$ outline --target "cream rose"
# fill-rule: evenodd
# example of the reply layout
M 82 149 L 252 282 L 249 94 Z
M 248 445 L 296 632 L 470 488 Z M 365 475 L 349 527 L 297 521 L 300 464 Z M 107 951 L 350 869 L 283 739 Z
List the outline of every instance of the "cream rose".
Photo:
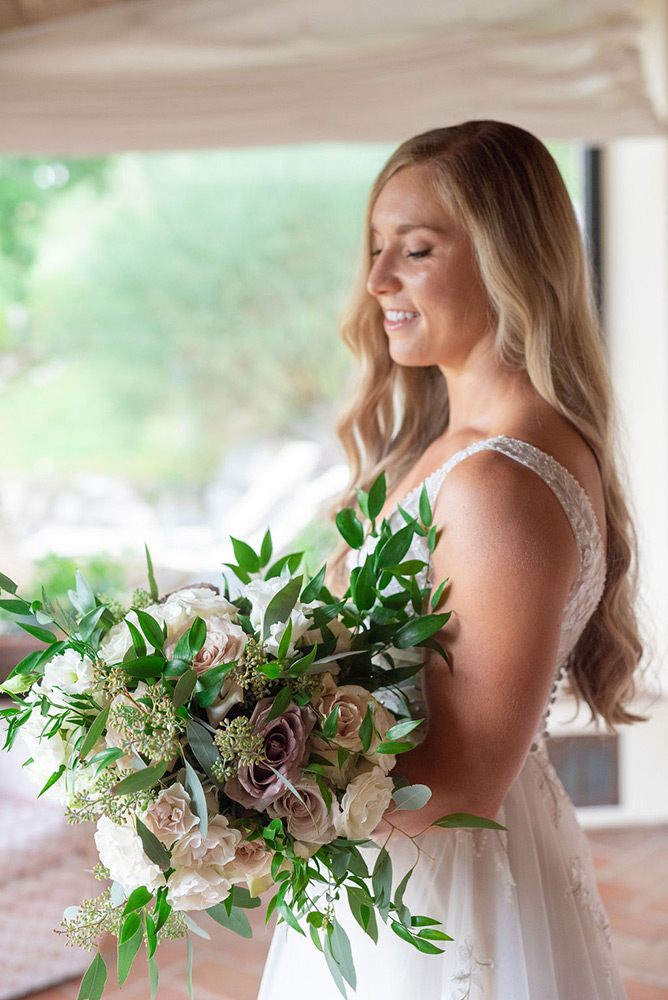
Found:
M 111 878 L 122 886 L 128 894 L 142 885 L 152 891 L 165 884 L 165 876 L 158 866 L 150 862 L 144 852 L 142 842 L 132 826 L 116 824 L 106 816 L 102 816 L 98 821 L 95 840 L 101 862 L 109 871 Z
M 172 866 L 176 868 L 181 867 L 187 868 L 214 867 L 222 868 L 235 857 L 236 848 L 241 838 L 241 832 L 230 827 L 225 817 L 218 815 L 209 820 L 207 835 L 202 839 L 199 827 L 194 828 L 177 840 L 172 849 Z
M 177 782 L 168 788 L 161 791 L 157 799 L 149 806 L 144 815 L 143 822 L 160 841 L 170 848 L 178 838 L 185 836 L 200 820 L 192 812 L 190 806 L 191 799 L 189 795 L 181 784 Z
M 246 881 L 252 894 L 254 892 L 252 886 L 257 884 L 270 874 L 273 852 L 267 849 L 262 838 L 258 836 L 256 840 L 250 841 L 243 839 L 237 845 L 234 858 L 225 866 L 225 875 L 233 883 Z
M 183 868 L 175 870 L 168 880 L 167 899 L 174 909 L 178 911 L 186 911 L 206 909 L 223 901 L 229 893 L 231 886 L 230 881 L 224 877 L 217 866 L 199 866 L 195 868 Z
M 289 832 L 298 840 L 314 844 L 328 843 L 337 838 L 335 824 L 340 812 L 338 802 L 332 789 L 332 800 L 329 810 L 316 781 L 311 775 L 302 774 L 291 782 L 302 799 L 296 797 L 287 787 L 266 809 L 271 817 L 286 817 Z
M 126 653 L 133 646 L 132 637 L 125 620 L 113 625 L 101 640 L 99 648 L 99 656 L 108 664 L 121 663 Z M 136 624 L 136 615 L 127 617 L 134 617 Z
M 389 806 L 393 791 L 393 780 L 379 767 L 374 766 L 370 771 L 362 773 L 352 780 L 345 792 L 340 807 L 340 813 L 336 821 L 336 830 L 340 836 L 355 840 L 368 837 L 381 820 L 385 811 Z

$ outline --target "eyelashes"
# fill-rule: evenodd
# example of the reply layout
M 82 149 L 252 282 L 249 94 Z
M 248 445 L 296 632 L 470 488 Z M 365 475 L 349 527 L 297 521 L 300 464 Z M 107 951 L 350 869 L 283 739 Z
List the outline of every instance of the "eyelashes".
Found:
M 431 252 L 431 248 L 429 248 L 424 250 L 411 252 L 410 251 L 406 253 L 406 257 L 411 258 L 423 258 L 428 256 Z M 378 249 L 371 252 L 370 256 L 374 258 L 380 254 L 382 250 Z

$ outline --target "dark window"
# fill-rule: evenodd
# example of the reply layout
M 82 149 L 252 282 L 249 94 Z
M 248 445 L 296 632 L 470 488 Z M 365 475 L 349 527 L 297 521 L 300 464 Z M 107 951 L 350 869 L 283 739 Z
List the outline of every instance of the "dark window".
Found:
M 618 737 L 615 733 L 608 735 L 584 735 L 552 738 L 548 742 L 548 750 L 550 758 L 566 790 L 575 806 L 613 805 L 619 804 L 619 766 Z

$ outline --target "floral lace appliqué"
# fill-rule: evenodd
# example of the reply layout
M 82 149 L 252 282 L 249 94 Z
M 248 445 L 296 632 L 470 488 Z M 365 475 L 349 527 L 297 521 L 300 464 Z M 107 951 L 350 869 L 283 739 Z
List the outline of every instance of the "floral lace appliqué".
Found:
M 475 996 L 480 996 L 484 991 L 481 974 L 482 970 L 493 967 L 492 961 L 483 958 L 476 954 L 475 944 L 470 937 L 466 937 L 464 941 L 457 949 L 457 959 L 459 967 L 455 973 L 450 977 L 450 982 L 454 987 L 450 995 L 450 1000 L 474 1000 Z

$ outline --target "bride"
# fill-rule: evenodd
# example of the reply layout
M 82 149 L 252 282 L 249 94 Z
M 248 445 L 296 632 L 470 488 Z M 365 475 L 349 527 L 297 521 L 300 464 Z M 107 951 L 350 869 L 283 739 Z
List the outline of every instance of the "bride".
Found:
M 428 716 L 423 744 L 398 760 L 395 771 L 432 788 L 432 800 L 418 812 L 389 811 L 373 836 L 388 845 L 397 879 L 418 860 L 406 897 L 408 907 L 439 918 L 453 939 L 440 955 L 420 954 L 381 924 L 377 946 L 364 934 L 340 900 L 336 912 L 351 937 L 361 1000 L 616 1000 L 626 995 L 611 952 L 607 922 L 596 888 L 588 845 L 544 747 L 550 712 L 562 676 L 594 715 L 610 726 L 636 720 L 628 707 L 642 650 L 633 610 L 635 537 L 615 465 L 613 398 L 578 224 L 558 169 L 543 144 L 521 128 L 492 121 L 474 121 L 417 135 L 397 148 L 372 187 L 366 223 L 366 257 L 343 327 L 343 337 L 362 364 L 362 381 L 338 429 L 351 464 L 351 484 L 340 505 L 354 503 L 356 485 L 365 488 L 385 469 L 390 491 L 383 514 L 402 523 L 398 505 L 413 515 L 424 483 L 441 530 L 428 577 L 433 588 L 449 577 L 448 607 L 454 611 L 440 636 L 451 660 L 451 670 L 437 656 L 427 662 L 421 689 L 410 692 L 416 717 Z M 321 955 L 310 942 L 282 924 L 275 932 L 259 994 L 260 1000 L 332 1000 L 339 996 Z M 507 831 L 429 829 L 438 816 L 464 811 L 496 819 Z M 339 553 L 339 577 L 352 568 L 359 553 Z M 414 556 L 428 558 L 420 538 Z

